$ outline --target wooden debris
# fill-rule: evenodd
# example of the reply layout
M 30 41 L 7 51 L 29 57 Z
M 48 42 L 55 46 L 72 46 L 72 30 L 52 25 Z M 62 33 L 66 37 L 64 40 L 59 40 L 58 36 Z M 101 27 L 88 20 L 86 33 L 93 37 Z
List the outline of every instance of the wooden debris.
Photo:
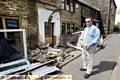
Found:
M 40 49 L 36 48 L 36 50 L 33 50 L 31 54 L 32 57 L 40 53 Z

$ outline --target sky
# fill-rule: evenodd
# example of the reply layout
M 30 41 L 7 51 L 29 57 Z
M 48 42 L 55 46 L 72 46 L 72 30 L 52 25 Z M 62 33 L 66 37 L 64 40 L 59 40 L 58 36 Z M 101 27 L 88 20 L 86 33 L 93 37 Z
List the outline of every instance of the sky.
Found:
M 120 0 L 115 0 L 117 7 L 117 12 L 119 12 L 120 14 Z

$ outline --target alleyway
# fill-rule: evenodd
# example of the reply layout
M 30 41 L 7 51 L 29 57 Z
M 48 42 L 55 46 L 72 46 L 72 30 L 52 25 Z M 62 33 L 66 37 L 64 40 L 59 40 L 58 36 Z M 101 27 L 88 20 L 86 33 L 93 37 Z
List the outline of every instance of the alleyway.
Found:
M 105 41 L 105 44 L 107 44 L 106 48 L 100 51 L 94 55 L 94 65 L 93 72 L 89 79 L 86 80 L 111 80 L 110 79 L 110 78 L 116 63 L 117 63 L 118 59 L 118 58 L 120 55 L 120 49 L 119 51 L 120 47 L 120 34 L 112 34 L 112 37 L 111 37 Z M 80 57 L 78 58 L 66 65 L 62 68 L 62 71 L 64 75 L 72 75 L 72 80 L 85 80 L 83 77 L 85 73 L 86 72 L 82 72 L 78 69 L 81 67 L 82 67 L 82 62 Z

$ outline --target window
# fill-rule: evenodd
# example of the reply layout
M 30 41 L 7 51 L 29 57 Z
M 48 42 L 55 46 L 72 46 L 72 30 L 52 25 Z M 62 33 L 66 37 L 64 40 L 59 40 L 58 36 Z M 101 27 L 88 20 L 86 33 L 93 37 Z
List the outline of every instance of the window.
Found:
M 16 19 L 5 19 L 6 23 L 7 30 L 8 29 L 18 29 L 19 28 L 18 25 L 18 20 Z
M 94 18 L 95 18 L 96 12 L 94 10 L 90 10 L 90 15 Z
M 65 0 L 62 0 L 62 3 L 61 8 L 64 9 L 65 9 Z
M 72 32 L 72 33 L 75 32 L 74 27 L 75 29 L 75 24 L 73 23 L 62 23 L 62 35 L 69 34 Z
M 67 34 L 71 33 L 70 32 L 70 23 L 67 23 Z
M 65 23 L 62 23 L 62 35 L 65 35 L 66 33 L 66 28 Z
M 75 28 L 74 24 L 71 24 L 71 31 L 73 34 L 74 30 L 74 26 Z
M 74 2 L 72 2 L 69 0 L 61 0 L 62 4 L 61 2 L 61 8 L 68 11 L 75 12 L 75 7 L 73 6 L 75 6 Z
M 0 20 L 0 29 L 19 29 L 19 20 L 17 19 L 8 18 L 4 17 L 1 17 Z M 20 36 L 19 33 L 20 32 L 6 32 L 8 33 L 4 32 L 5 33 L 2 33 L 3 38 L 4 36 L 9 39 L 14 38 L 18 38 Z M 4 26 L 3 24 L 2 20 L 3 21 L 5 22 Z M 1 37 L 1 33 L 0 35 Z
M 50 23 L 49 26 L 47 26 L 47 22 L 45 22 L 45 36 L 48 37 L 52 36 L 52 29 L 53 23 Z
M 6 29 L 19 29 L 18 20 L 19 19 L 10 19 L 6 18 L 5 20 L 6 24 Z M 7 33 L 8 37 L 9 38 L 15 38 L 19 37 L 19 32 L 9 32 Z
M 70 11 L 70 2 L 71 1 L 67 0 L 66 9 L 66 10 Z
M 71 12 L 74 12 L 75 8 L 74 10 L 75 6 L 74 8 L 74 4 L 75 3 L 71 2 Z

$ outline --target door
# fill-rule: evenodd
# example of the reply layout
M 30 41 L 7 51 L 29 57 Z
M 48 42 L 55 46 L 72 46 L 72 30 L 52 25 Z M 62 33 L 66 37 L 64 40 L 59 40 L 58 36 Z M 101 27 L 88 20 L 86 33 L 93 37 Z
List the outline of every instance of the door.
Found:
M 47 24 L 47 22 L 45 22 L 45 43 L 48 44 L 53 44 L 53 23 L 50 23 L 48 27 Z

